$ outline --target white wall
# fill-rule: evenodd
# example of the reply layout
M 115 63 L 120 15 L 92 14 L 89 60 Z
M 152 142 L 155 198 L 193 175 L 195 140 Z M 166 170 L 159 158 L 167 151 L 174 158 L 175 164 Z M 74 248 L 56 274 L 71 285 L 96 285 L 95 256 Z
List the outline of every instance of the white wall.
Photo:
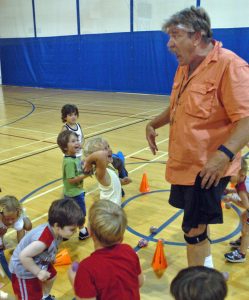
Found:
M 148 31 L 161 30 L 163 24 L 166 19 L 176 12 L 186 7 L 190 7 L 192 5 L 196 5 L 196 0 L 134 0 L 134 31 Z
M 119 32 L 130 32 L 130 0 L 79 0 L 80 12 L 80 34 L 87 34 Z M 74 35 L 78 35 L 77 22 L 76 0 L 35 0 L 36 28 L 38 37 Z M 133 23 L 134 31 L 149 31 L 160 30 L 164 21 L 174 13 L 184 8 L 192 5 L 196 5 L 196 0 L 134 0 L 134 21 Z M 0 38 L 29 37 L 34 37 L 33 13 L 32 8 L 32 0 L 0 0 Z M 201 0 L 201 4 L 208 12 L 211 18 L 212 28 L 226 28 L 249 27 L 249 0 Z
M 33 17 L 32 8 L 32 0 L 0 0 L 0 38 L 29 37 L 33 37 L 34 35 Z
M 211 24 L 212 28 L 232 28 L 245 27 L 249 27 L 249 0 L 201 0 L 201 6 L 207 10 L 209 15 L 211 19 Z
M 77 35 L 77 24 L 76 1 L 74 0 L 35 0 L 36 25 L 37 37 L 69 35 Z
M 80 14 L 81 30 L 81 34 L 105 33 L 118 32 L 130 32 L 130 0 L 90 0 L 80 0 Z

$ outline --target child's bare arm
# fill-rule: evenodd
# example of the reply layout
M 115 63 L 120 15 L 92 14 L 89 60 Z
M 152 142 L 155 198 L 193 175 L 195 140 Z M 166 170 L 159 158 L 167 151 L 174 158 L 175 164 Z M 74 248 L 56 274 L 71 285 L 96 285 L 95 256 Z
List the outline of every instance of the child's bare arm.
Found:
M 110 185 L 111 181 L 110 177 L 106 170 L 108 163 L 108 154 L 106 151 L 102 150 L 101 151 L 97 151 L 93 153 L 87 157 L 86 158 L 84 162 L 84 171 L 88 172 L 89 171 L 92 169 L 92 166 L 94 163 L 96 168 L 95 175 L 97 179 L 102 185 L 106 186 Z
M 72 286 L 74 286 L 74 282 L 76 274 L 76 272 L 72 270 L 71 266 L 68 270 L 68 277 L 70 282 Z
M 143 273 L 142 272 L 138 275 L 139 287 L 142 287 L 144 283 L 145 278 L 144 277 Z
M 19 230 L 17 232 L 17 238 L 18 244 L 22 238 L 23 238 L 25 234 L 25 230 L 23 229 Z
M 25 268 L 26 269 L 35 275 L 39 280 L 43 281 L 47 280 L 50 276 L 50 273 L 45 270 L 40 269 L 40 268 L 34 261 L 33 257 L 41 253 L 46 249 L 46 245 L 43 242 L 39 241 L 35 241 L 22 250 L 19 257 L 21 262 Z
M 246 208 L 244 209 L 249 209 L 249 199 L 248 195 L 246 191 L 240 191 L 238 194 L 241 200 L 241 207 Z
M 75 176 L 77 177 L 67 179 L 69 183 L 73 184 L 81 182 L 82 180 L 89 176 L 90 175 L 81 174 L 83 175 Z
M 68 130 L 68 129 L 64 124 L 61 129 L 61 132 Z

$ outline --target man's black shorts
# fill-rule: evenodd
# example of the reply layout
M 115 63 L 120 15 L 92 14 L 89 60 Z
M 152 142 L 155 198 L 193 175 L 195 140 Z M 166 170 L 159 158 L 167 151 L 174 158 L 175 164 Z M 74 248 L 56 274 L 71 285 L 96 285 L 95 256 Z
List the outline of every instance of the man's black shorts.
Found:
M 221 198 L 225 188 L 230 180 L 230 177 L 226 177 L 222 178 L 217 186 L 212 186 L 208 189 L 201 189 L 201 182 L 202 178 L 198 175 L 197 175 L 195 183 L 193 186 L 179 185 L 172 185 L 170 195 L 169 202 L 173 207 L 184 209 L 184 213 L 182 226 L 183 230 L 187 233 L 191 228 L 197 228 L 199 224 L 214 224 L 223 223 L 223 218 L 221 204 Z

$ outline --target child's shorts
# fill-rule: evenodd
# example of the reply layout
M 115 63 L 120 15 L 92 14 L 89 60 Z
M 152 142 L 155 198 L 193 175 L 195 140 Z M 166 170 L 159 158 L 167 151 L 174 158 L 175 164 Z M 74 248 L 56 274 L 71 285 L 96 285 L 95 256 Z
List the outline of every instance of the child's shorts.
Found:
M 42 288 L 42 283 L 38 278 L 24 279 L 18 278 L 13 272 L 11 278 L 13 290 L 18 299 L 27 300 L 38 300 L 42 299 L 43 295 Z M 57 273 L 55 269 L 52 265 L 49 265 L 48 272 L 52 273 L 51 274 L 49 280 L 55 277 Z
M 177 208 L 184 209 L 184 213 L 182 225 L 182 228 L 185 233 L 189 232 L 191 228 L 197 228 L 199 224 L 214 224 L 223 223 L 223 218 L 221 204 L 221 199 L 223 192 L 229 181 L 231 177 L 226 177 L 222 178 L 217 186 L 212 185 L 209 189 L 201 189 L 201 182 L 202 178 L 198 175 L 197 175 L 195 183 L 193 186 L 179 185 L 172 185 L 170 194 L 169 203 L 173 206 Z

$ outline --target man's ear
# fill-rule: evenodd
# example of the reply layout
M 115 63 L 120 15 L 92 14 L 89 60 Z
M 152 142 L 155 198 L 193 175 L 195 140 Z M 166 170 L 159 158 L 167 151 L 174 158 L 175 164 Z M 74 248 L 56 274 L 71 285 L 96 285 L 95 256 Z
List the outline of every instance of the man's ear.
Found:
M 193 36 L 193 40 L 194 46 L 198 46 L 201 42 L 202 38 L 202 36 L 201 32 L 195 32 Z

